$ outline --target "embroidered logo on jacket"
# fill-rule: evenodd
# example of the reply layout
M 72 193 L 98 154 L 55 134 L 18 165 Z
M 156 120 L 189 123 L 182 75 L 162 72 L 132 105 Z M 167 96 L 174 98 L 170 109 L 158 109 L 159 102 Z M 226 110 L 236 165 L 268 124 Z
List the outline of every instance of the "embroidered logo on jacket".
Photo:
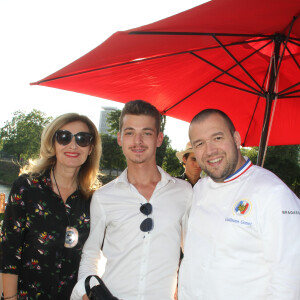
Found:
M 247 200 L 243 200 L 245 199 L 241 200 L 240 200 L 235 203 L 233 208 L 234 210 L 234 214 L 240 216 L 245 216 L 250 212 L 251 208 L 251 203 Z

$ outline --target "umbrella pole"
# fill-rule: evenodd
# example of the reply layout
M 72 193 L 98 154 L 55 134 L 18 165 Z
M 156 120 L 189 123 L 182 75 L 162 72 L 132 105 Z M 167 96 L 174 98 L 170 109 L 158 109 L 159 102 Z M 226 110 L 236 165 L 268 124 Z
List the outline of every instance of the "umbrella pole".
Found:
M 267 140 L 269 129 L 270 121 L 270 117 L 272 109 L 272 104 L 274 99 L 268 92 L 266 100 L 266 106 L 264 120 L 262 132 L 260 142 L 257 160 L 257 165 L 263 167 L 263 165 L 265 157 L 267 145 Z
M 266 94 L 266 105 L 264 119 L 261 136 L 257 160 L 257 165 L 263 167 L 266 151 L 268 134 L 269 132 L 270 118 L 272 110 L 272 105 L 275 98 L 275 91 L 274 93 L 275 86 L 275 82 L 277 78 L 277 74 L 278 68 L 277 70 L 279 60 L 280 52 L 280 48 L 282 41 L 279 36 L 275 36 L 274 41 L 275 43 L 273 59 L 271 61 L 270 76 L 268 88 L 268 92 Z

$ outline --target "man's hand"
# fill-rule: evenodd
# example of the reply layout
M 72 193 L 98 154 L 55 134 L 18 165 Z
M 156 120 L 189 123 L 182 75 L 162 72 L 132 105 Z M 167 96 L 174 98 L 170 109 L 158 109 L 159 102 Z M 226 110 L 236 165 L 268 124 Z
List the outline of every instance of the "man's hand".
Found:
M 83 294 L 82 300 L 89 300 L 88 296 L 87 295 L 86 293 L 84 296 Z

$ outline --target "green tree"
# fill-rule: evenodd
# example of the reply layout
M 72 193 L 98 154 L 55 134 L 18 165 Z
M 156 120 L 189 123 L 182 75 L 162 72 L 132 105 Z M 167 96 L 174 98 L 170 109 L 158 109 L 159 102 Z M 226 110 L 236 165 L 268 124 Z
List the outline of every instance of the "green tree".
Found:
M 180 175 L 184 172 L 184 168 L 176 156 L 176 154 L 177 150 L 174 149 L 170 146 L 168 146 L 166 150 L 166 151 L 162 166 L 165 171 L 171 175 L 175 177 Z
M 258 153 L 258 147 L 249 147 L 245 148 L 241 148 L 241 152 L 243 156 L 247 156 L 251 161 L 254 164 L 256 164 Z
M 292 187 L 300 183 L 300 160 L 299 162 L 300 154 L 300 145 L 286 145 L 284 146 L 270 146 L 268 147 L 264 164 L 264 168 L 268 169 L 274 173 L 285 182 L 288 186 Z M 255 148 L 246 148 L 242 149 L 242 153 L 250 158 L 253 163 L 256 163 L 257 158 L 258 148 L 254 147 Z
M 122 111 L 118 109 L 109 113 L 108 112 L 107 119 L 108 131 L 111 135 L 115 135 L 116 137 L 118 130 L 119 132 L 119 123 L 121 112 Z
M 21 111 L 16 111 L 11 121 L 6 121 L 5 126 L 0 129 L 0 139 L 3 151 L 8 154 L 14 155 L 19 162 L 21 158 L 27 160 L 25 159 L 36 157 L 38 156 L 40 147 L 40 140 L 42 131 L 45 126 L 50 122 L 52 118 L 47 116 L 42 112 L 34 109 L 30 113 L 26 114 Z
M 166 134 L 163 139 L 163 141 L 160 147 L 157 148 L 156 153 L 156 164 L 161 167 L 162 167 L 163 163 L 166 153 L 167 148 L 170 146 L 170 140 L 168 136 Z
M 164 158 L 165 157 L 167 148 L 170 146 L 170 140 L 168 136 L 166 135 L 165 135 L 161 146 L 158 149 L 157 147 L 156 156 L 156 162 L 158 166 L 162 167 Z M 162 115 L 161 116 L 161 122 L 160 131 L 163 132 L 164 132 L 165 127 L 166 123 L 166 116 Z
M 109 175 L 111 175 L 112 170 L 124 170 L 126 167 L 126 160 L 122 152 L 122 148 L 118 145 L 116 137 L 107 134 L 103 134 L 101 135 L 102 143 L 102 154 L 100 164 L 101 169 L 106 169 L 110 171 Z
M 287 185 L 292 186 L 296 181 L 300 184 L 300 170 L 299 157 L 300 145 L 296 146 L 278 146 L 268 147 L 266 159 L 264 165 L 265 168 L 270 170 L 283 180 Z

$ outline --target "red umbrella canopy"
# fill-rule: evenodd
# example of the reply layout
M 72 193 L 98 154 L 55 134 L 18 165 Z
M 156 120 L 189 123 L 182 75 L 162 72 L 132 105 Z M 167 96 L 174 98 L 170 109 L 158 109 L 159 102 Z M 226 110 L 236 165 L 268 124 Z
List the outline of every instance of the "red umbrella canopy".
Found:
M 142 99 L 152 103 L 163 114 L 187 121 L 191 120 L 195 114 L 206 108 L 217 108 L 226 112 L 233 121 L 241 135 L 243 146 L 259 146 L 263 127 L 267 133 L 269 121 L 272 125 L 268 145 L 300 144 L 300 119 L 298 115 L 300 111 L 300 17 L 300 2 L 296 0 L 214 0 L 173 16 L 151 24 L 123 32 L 117 32 L 92 51 L 65 67 L 35 84 L 73 91 L 125 103 L 135 99 Z

